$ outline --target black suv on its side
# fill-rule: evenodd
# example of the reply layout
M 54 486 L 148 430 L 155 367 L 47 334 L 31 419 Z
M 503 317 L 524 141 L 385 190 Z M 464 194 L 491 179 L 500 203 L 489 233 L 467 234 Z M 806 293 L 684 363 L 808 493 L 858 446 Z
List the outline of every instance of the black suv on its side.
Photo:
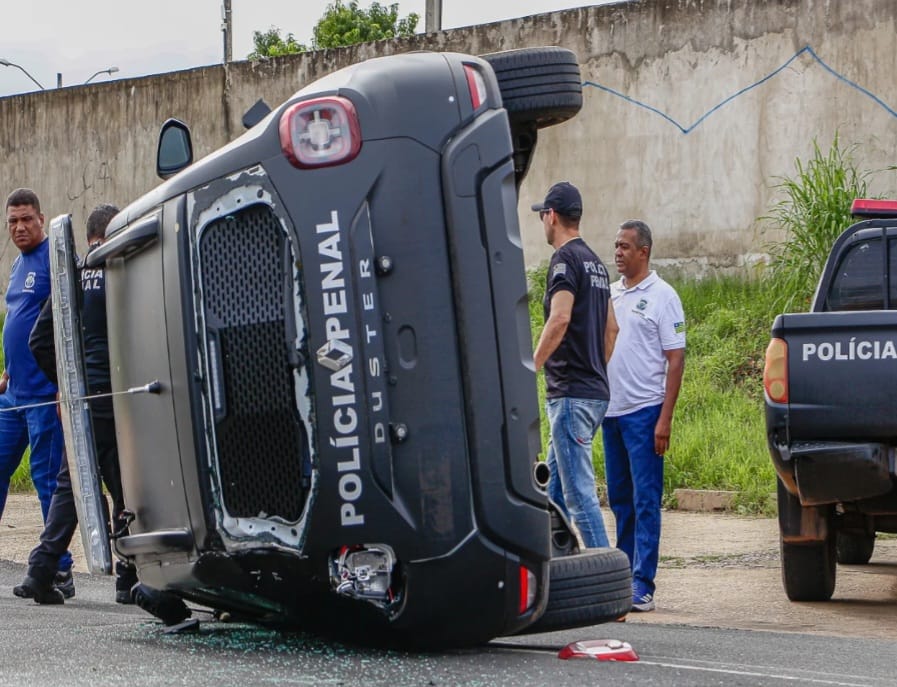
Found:
M 87 258 L 91 266 L 105 265 L 113 389 L 119 392 L 159 381 L 159 393 L 118 394 L 115 405 L 125 498 L 134 518 L 129 535 L 113 541 L 116 552 L 136 562 L 141 580 L 204 605 L 263 623 L 329 628 L 416 645 L 474 644 L 502 635 L 588 625 L 618 618 L 631 610 L 627 557 L 615 549 L 581 550 L 573 528 L 554 510 L 533 474 L 541 444 L 524 264 L 517 218 L 518 186 L 528 167 L 540 128 L 571 118 L 581 108 L 581 78 L 574 54 L 559 48 L 537 48 L 478 57 L 451 53 L 412 53 L 364 61 L 311 83 L 253 125 L 242 137 L 192 165 L 190 135 L 178 121 L 163 126 L 158 167 L 168 181 L 124 209 L 109 225 L 106 244 Z

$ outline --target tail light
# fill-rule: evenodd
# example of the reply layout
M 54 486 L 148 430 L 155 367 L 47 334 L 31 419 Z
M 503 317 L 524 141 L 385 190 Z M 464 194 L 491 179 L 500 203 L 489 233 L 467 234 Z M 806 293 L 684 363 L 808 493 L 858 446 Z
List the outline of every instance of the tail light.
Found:
M 537 591 L 537 583 L 535 574 L 523 565 L 519 566 L 519 602 L 518 613 L 521 615 L 528 611 L 535 603 Z
M 487 93 L 485 81 L 482 75 L 476 68 L 471 65 L 464 65 L 464 70 L 471 99 L 473 108 L 475 111 L 487 100 Z
M 763 379 L 765 392 L 772 401 L 779 403 L 788 403 L 787 359 L 788 349 L 787 344 L 783 339 L 773 338 L 767 347 Z
M 356 111 L 351 101 L 342 97 L 325 97 L 297 103 L 287 108 L 281 116 L 279 128 L 282 150 L 293 165 L 300 168 L 314 168 L 342 164 L 355 158 L 361 149 L 361 133 Z

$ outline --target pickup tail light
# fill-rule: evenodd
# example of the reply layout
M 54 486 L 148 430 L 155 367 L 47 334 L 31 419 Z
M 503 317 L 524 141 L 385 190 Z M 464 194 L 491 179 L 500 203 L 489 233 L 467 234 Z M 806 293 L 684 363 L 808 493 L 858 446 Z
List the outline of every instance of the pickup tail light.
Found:
M 487 101 L 487 91 L 485 81 L 478 69 L 471 65 L 464 65 L 464 70 L 471 99 L 473 110 L 476 110 Z
M 536 600 L 537 588 L 537 583 L 535 574 L 523 565 L 519 565 L 519 602 L 518 613 L 521 615 L 531 609 Z
M 867 199 L 855 199 L 852 204 L 851 209 L 851 214 L 858 217 L 881 218 L 888 218 L 897 217 L 897 200 Z
M 282 151 L 294 166 L 301 168 L 313 168 L 331 166 L 349 162 L 357 156 L 361 147 L 361 132 L 356 110 L 351 101 L 342 97 L 324 97 L 297 103 L 287 108 L 280 117 L 279 129 Z
M 783 339 L 772 338 L 767 348 L 765 362 L 763 379 L 765 392 L 769 399 L 777 403 L 788 403 L 787 357 L 788 351 L 787 343 Z

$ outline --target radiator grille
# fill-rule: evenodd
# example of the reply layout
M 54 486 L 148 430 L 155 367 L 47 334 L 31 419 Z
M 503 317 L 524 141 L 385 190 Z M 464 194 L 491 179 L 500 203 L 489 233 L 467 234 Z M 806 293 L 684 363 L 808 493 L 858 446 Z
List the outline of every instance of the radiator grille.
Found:
M 267 205 L 256 205 L 210 223 L 202 234 L 199 247 L 200 266 L 208 340 L 217 342 L 220 351 L 218 369 L 225 406 L 216 418 L 215 447 L 224 510 L 231 516 L 270 518 L 276 516 L 292 523 L 300 518 L 307 484 L 303 481 L 307 442 L 296 404 L 288 341 L 295 340 L 295 333 L 288 333 L 285 312 L 293 307 L 291 292 L 293 255 L 289 243 L 275 215 Z

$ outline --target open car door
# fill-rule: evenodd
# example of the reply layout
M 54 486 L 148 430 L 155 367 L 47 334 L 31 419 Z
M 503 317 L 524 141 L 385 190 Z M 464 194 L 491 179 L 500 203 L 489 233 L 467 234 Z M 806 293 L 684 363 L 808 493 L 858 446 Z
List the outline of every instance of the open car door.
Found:
M 84 551 L 90 573 L 111 574 L 112 562 L 105 503 L 101 488 L 92 425 L 87 397 L 88 392 L 81 326 L 81 295 L 78 271 L 75 262 L 75 245 L 70 215 L 60 215 L 52 220 L 49 233 L 54 333 L 61 414 L 66 452 Z

